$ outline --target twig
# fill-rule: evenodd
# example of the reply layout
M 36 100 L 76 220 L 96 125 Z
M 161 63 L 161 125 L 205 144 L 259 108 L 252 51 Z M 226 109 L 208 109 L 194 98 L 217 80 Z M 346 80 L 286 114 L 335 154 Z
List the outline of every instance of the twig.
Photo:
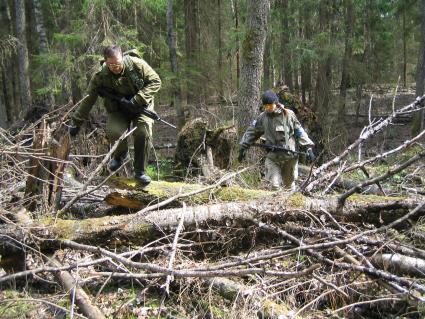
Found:
M 168 266 L 168 269 L 172 271 L 177 248 L 178 238 L 180 233 L 183 228 L 184 216 L 185 216 L 186 208 L 186 204 L 187 203 L 183 202 L 183 207 L 182 212 L 180 217 L 180 221 L 176 230 L 175 236 L 173 242 L 170 258 Z M 169 294 L 169 285 L 173 278 L 171 275 L 167 275 L 165 287 L 165 291 L 168 296 Z

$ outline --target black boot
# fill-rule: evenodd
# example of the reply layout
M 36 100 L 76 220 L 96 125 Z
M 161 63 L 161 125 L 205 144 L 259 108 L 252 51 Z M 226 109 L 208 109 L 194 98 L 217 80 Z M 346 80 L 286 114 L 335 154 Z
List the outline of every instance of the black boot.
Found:
M 118 158 L 113 157 L 110 161 L 108 165 L 109 170 L 112 172 L 117 170 L 122 164 L 126 159 L 127 157 L 127 153 Z
M 142 184 L 147 185 L 151 182 L 151 178 L 143 172 L 139 173 L 135 173 L 135 179 L 141 183 Z

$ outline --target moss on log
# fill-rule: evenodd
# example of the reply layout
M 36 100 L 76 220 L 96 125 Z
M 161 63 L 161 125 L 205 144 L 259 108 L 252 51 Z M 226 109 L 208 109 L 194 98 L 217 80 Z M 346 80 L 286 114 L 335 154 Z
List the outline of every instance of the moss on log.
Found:
M 191 192 L 199 191 L 206 187 L 205 185 L 195 184 L 168 182 L 163 181 L 151 182 L 147 187 L 143 187 L 135 179 L 121 178 L 115 178 L 110 182 L 110 186 L 118 188 L 117 190 L 107 195 L 105 201 L 109 204 L 134 209 L 140 209 L 152 204 L 154 204 L 174 196 L 181 195 Z M 168 208 L 175 207 L 181 207 L 184 200 L 187 205 L 200 205 L 208 203 L 244 201 L 257 200 L 262 198 L 266 198 L 273 195 L 273 192 L 262 190 L 254 190 L 238 187 L 240 186 L 231 186 L 229 187 L 220 187 L 204 192 L 199 193 L 192 196 L 179 199 L 178 198 L 167 206 Z

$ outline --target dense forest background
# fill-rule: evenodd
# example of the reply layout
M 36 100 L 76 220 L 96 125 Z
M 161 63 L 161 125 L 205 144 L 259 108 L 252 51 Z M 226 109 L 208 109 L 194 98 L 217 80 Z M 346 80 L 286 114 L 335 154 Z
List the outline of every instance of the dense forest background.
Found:
M 332 1 L 294 0 L 256 1 L 149 0 L 143 1 L 121 0 L 117 1 L 95 0 L 62 1 L 50 0 L 2 0 L 0 4 L 1 29 L 0 34 L 0 126 L 7 127 L 23 117 L 30 108 L 35 105 L 52 108 L 70 102 L 77 103 L 84 95 L 84 91 L 91 76 L 97 68 L 103 46 L 116 42 L 126 49 L 136 48 L 142 52 L 145 60 L 158 71 L 163 81 L 163 87 L 158 96 L 158 104 L 174 106 L 180 124 L 184 123 L 191 106 L 200 109 L 217 102 L 228 105 L 239 105 L 239 112 L 234 112 L 244 124 L 257 111 L 260 91 L 274 86 L 281 80 L 308 105 L 313 109 L 325 128 L 330 113 L 339 114 L 339 122 L 345 123 L 344 115 L 354 106 L 358 114 L 363 94 L 368 91 L 414 89 L 417 96 L 422 94 L 424 85 L 424 30 L 425 0 L 348 0 Z M 418 119 L 415 130 L 419 131 L 424 122 Z M 257 73 L 250 73 L 249 67 L 256 69 Z

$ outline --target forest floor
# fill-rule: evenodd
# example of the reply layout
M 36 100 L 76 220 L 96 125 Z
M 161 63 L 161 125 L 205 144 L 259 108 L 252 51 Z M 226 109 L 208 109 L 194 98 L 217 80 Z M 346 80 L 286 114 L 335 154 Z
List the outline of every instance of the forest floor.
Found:
M 59 217 L 44 207 L 30 213 L 23 208 L 29 199 L 22 194 L 23 171 L 14 170 L 23 164 L 21 153 L 6 153 L 16 145 L 0 148 L 9 158 L 1 163 L 0 173 L 9 191 L 3 190 L 0 197 L 0 248 L 6 247 L 8 253 L 19 251 L 20 241 L 25 242 L 24 249 L 11 257 L 0 251 L 0 318 L 66 318 L 73 317 L 139 319 L 146 318 L 353 318 L 420 318 L 424 315 L 425 267 L 418 264 L 425 261 L 425 228 L 422 220 L 411 214 L 417 206 L 421 216 L 425 216 L 424 197 L 417 192 L 425 192 L 425 167 L 423 158 L 383 179 L 380 185 L 386 192 L 386 196 L 355 194 L 348 198 L 343 207 L 334 206 L 347 190 L 342 187 L 324 187 L 310 192 L 305 188 L 303 193 L 266 192 L 261 200 L 229 201 L 220 197 L 220 190 L 233 191 L 241 198 L 248 191 L 238 186 L 258 188 L 258 184 L 249 180 L 261 176 L 252 172 L 239 174 L 223 187 L 218 184 L 207 192 L 205 203 L 187 196 L 179 201 L 179 195 L 185 192 L 183 183 L 162 184 L 157 182 L 142 190 L 129 184 L 116 190 L 107 184 L 75 204 L 83 211 L 80 215 L 71 212 Z M 369 109 L 372 118 L 381 119 L 392 113 L 392 90 L 373 91 L 372 108 L 369 107 L 372 92 L 364 95 L 356 116 L 356 102 L 347 105 L 346 125 L 330 120 L 331 125 L 325 130 L 330 152 L 322 162 L 332 159 L 349 145 L 357 140 L 362 129 L 369 124 Z M 108 149 L 101 123 L 104 119 L 96 116 L 97 122 L 82 135 L 82 142 L 74 142 L 71 159 L 82 184 L 93 173 Z M 150 172 L 154 176 L 156 165 L 160 164 L 161 180 L 176 180 L 174 157 L 178 134 L 171 128 L 156 122 L 153 132 L 153 145 L 167 148 L 156 150 L 151 157 Z M 385 152 L 410 139 L 410 114 L 398 118 L 386 129 L 366 141 L 362 147 L 361 161 Z M 119 211 L 110 209 L 103 201 L 104 195 L 114 191 L 124 196 L 136 196 L 138 201 L 148 200 L 147 208 L 169 197 L 175 197 L 173 206 L 158 207 L 151 213 L 128 208 Z M 232 124 L 235 111 L 232 105 L 206 104 L 189 109 L 192 118 L 201 116 L 208 120 L 211 128 Z M 412 145 L 394 156 L 376 161 L 367 167 L 370 176 L 382 176 L 423 152 L 423 146 Z M 423 273 L 399 273 L 386 264 L 380 268 L 378 259 L 402 253 L 415 258 L 415 270 Z M 77 286 L 84 287 L 94 305 L 104 316 L 82 316 L 81 307 L 75 306 Z M 64 290 L 56 277 L 59 268 L 52 269 L 46 255 L 70 267 L 67 271 L 76 279 L 71 288 Z M 411 91 L 405 91 L 396 96 L 394 109 L 399 109 L 415 100 Z M 176 123 L 173 108 L 160 104 L 156 110 L 167 122 Z M 345 173 L 356 185 L 370 180 L 361 172 L 355 170 Z M 340 172 L 357 161 L 357 147 L 353 154 L 338 162 Z M 210 186 L 229 172 L 219 171 L 216 180 L 184 179 L 200 182 L 199 189 Z M 148 195 L 156 189 L 174 188 L 174 195 L 160 195 L 153 201 Z M 101 218 L 94 218 L 83 210 L 93 205 L 104 213 Z M 22 277 L 10 279 L 10 270 L 21 267 L 38 273 L 18 273 Z M 67 185 L 64 190 L 64 198 L 73 198 L 79 188 Z M 242 167 L 238 164 L 229 162 L 229 168 L 234 171 Z M 22 215 L 31 219 L 31 225 L 20 221 Z M 262 170 L 260 163 L 254 163 L 254 171 Z M 173 276 L 166 276 L 167 269 L 174 270 Z M 206 217 L 199 211 L 207 208 Z M 303 174 L 300 183 L 306 179 L 308 174 Z M 258 190 L 254 196 L 263 196 Z M 396 227 L 386 228 L 392 222 Z M 45 244 L 60 245 L 54 248 Z M 366 192 L 368 187 L 358 189 Z

